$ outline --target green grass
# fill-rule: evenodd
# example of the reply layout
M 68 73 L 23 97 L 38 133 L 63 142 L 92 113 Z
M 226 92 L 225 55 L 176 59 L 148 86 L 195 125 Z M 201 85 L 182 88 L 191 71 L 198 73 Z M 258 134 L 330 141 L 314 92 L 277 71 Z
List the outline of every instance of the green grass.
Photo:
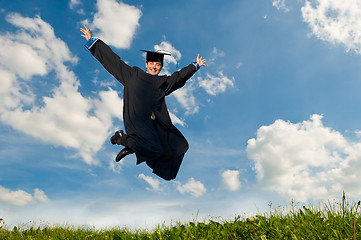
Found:
M 50 227 L 46 226 L 36 227 L 16 227 L 7 230 L 6 226 L 0 227 L 0 239 L 12 240 L 13 239 L 27 239 L 42 240 L 69 239 L 73 240 L 80 239 L 145 239 L 172 239 L 176 240 L 181 239 L 289 239 L 361 239 L 361 219 L 359 216 L 358 209 L 360 202 L 349 204 L 344 194 L 341 203 L 329 203 L 325 204 L 321 207 L 305 206 L 295 207 L 292 202 L 288 210 L 282 209 L 271 209 L 269 213 L 248 218 L 239 216 L 230 221 L 220 221 L 208 220 L 201 222 L 176 223 L 174 226 L 158 226 L 152 230 L 131 230 L 124 227 L 99 230 L 94 228 L 82 227 L 77 228 L 66 226 Z

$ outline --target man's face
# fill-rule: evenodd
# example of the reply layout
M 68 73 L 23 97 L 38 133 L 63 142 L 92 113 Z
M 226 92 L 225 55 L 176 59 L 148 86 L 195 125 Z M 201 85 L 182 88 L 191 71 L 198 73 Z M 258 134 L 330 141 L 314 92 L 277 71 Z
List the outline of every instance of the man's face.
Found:
M 148 73 L 152 75 L 158 75 L 162 69 L 162 65 L 161 62 L 152 62 L 148 61 L 150 62 L 146 62 L 146 66 L 147 72 Z

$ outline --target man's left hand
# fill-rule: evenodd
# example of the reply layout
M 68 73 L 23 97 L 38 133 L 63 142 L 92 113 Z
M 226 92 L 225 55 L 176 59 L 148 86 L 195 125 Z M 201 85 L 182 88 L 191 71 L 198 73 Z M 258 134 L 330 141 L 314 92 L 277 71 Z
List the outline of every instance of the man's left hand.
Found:
M 206 65 L 205 62 L 206 64 L 206 59 L 205 59 L 201 57 L 200 58 L 198 53 L 197 58 L 196 60 L 199 66 L 199 67 L 203 66 L 207 66 Z

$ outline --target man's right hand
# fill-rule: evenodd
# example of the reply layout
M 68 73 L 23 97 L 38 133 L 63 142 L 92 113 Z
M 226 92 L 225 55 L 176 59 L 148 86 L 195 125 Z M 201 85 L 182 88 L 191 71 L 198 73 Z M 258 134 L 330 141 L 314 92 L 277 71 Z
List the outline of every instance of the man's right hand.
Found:
M 88 41 L 92 36 L 90 30 L 84 25 L 83 24 L 84 28 L 80 28 L 80 31 L 84 34 L 80 35 L 83 37 Z

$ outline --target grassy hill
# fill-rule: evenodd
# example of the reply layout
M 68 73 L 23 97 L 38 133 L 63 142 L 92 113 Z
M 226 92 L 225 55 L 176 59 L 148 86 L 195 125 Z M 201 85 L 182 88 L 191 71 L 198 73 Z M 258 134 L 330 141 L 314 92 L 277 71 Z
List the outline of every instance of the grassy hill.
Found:
M 361 220 L 359 216 L 358 210 L 360 202 L 349 204 L 344 195 L 340 203 L 326 204 L 321 207 L 306 206 L 294 207 L 292 203 L 290 207 L 287 211 L 280 209 L 272 210 L 268 213 L 247 218 L 239 216 L 230 221 L 219 221 L 209 220 L 202 222 L 198 222 L 178 223 L 173 226 L 158 226 L 154 229 L 150 231 L 141 229 L 135 230 L 130 230 L 124 227 L 100 230 L 96 230 L 93 228 L 78 228 L 66 226 L 60 227 L 52 227 L 44 226 L 35 228 L 33 227 L 15 227 L 12 229 L 8 229 L 4 226 L 0 227 L 0 240 L 25 239 L 43 240 L 64 239 L 104 239 L 109 240 L 128 239 L 210 239 L 302 239 L 361 239 Z

